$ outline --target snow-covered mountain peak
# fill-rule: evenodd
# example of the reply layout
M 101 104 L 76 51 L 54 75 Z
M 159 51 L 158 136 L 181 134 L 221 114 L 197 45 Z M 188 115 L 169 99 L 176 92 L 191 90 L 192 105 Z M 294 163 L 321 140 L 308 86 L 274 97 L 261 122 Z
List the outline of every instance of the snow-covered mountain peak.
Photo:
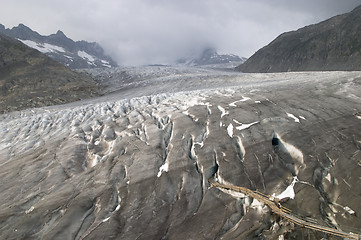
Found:
M 178 60 L 177 63 L 180 64 L 190 66 L 205 66 L 205 65 L 209 66 L 226 68 L 230 67 L 234 67 L 246 61 L 246 58 L 237 56 L 238 55 L 232 54 L 220 54 L 213 48 L 207 48 L 203 50 L 203 51 L 200 55 L 196 56 L 185 57 Z
M 104 68 L 116 67 L 117 63 L 110 57 L 105 54 L 103 48 L 97 43 L 92 43 L 85 41 L 78 41 L 76 42 L 66 36 L 65 33 L 59 30 L 54 34 L 47 36 L 43 36 L 22 24 L 18 24 L 20 25 L 11 29 L 7 29 L 2 24 L 0 27 L 0 32 L 4 33 L 4 34 L 17 39 L 29 46 L 47 55 L 56 61 L 61 63 L 66 66 L 73 69 L 86 68 Z

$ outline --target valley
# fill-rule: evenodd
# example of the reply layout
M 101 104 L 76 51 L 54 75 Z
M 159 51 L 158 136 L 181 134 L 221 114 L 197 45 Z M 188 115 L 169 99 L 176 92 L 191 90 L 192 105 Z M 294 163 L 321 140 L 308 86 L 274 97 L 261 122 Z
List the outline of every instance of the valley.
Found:
M 320 72 L 249 74 L 203 68 L 149 66 L 133 68 L 118 68 L 91 72 L 96 82 L 105 86 L 103 96 L 60 105 L 16 111 L 0 115 L 0 173 L 2 177 L 0 207 L 0 230 L 2 239 L 183 239 L 282 239 L 338 239 L 333 236 L 314 230 L 307 231 L 273 213 L 269 207 L 251 196 L 227 193 L 210 185 L 208 181 L 216 172 L 220 184 L 238 186 L 281 198 L 282 205 L 296 214 L 313 219 L 332 229 L 360 234 L 361 152 L 361 72 Z
M 0 42 L 0 240 L 36 239 L 49 240 L 135 239 L 140 240 L 158 239 L 277 240 L 322 240 L 361 239 L 361 8 L 359 1 L 329 1 L 325 4 L 318 1 L 171 1 L 123 1 L 7 1 L 1 6 Z

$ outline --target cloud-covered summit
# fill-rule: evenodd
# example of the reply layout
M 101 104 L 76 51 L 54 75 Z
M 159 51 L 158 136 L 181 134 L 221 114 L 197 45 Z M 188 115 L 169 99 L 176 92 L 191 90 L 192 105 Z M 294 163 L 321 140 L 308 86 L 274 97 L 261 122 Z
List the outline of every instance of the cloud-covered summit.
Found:
M 9 27 L 17 25 L 21 22 L 44 35 L 52 33 L 58 29 L 62 29 L 72 39 L 79 40 L 96 41 L 106 48 L 107 53 L 113 57 L 121 64 L 169 63 L 181 57 L 201 52 L 206 48 L 214 48 L 221 53 L 233 53 L 241 56 L 248 57 L 283 32 L 297 29 L 306 25 L 319 22 L 335 15 L 350 11 L 359 4 L 359 0 L 349 0 L 341 2 L 337 0 L 324 0 L 288 1 L 284 0 L 268 1 L 264 0 L 254 1 L 248 0 L 210 1 L 176 0 L 171 1 L 159 0 L 154 1 L 138 0 L 72 1 L 68 0 L 60 1 L 52 1 L 38 0 L 30 1 L 20 0 L 18 1 L 6 1 L 0 10 L 0 23 Z

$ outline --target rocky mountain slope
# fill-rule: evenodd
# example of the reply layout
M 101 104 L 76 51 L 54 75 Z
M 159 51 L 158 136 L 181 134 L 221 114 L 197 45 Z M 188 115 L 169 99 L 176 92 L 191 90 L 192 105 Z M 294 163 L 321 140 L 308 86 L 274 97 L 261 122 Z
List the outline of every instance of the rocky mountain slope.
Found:
M 207 48 L 199 55 L 201 56 L 192 57 L 182 58 L 177 61 L 178 64 L 183 64 L 187 66 L 196 66 L 213 65 L 222 66 L 220 65 L 228 66 L 226 65 L 238 64 L 242 63 L 247 59 L 233 54 L 218 54 L 216 50 L 212 48 Z
M 47 36 L 43 36 L 20 23 L 18 26 L 11 29 L 7 29 L 2 25 L 0 23 L 0 32 L 11 37 L 21 40 L 23 43 L 44 53 L 56 61 L 72 69 L 85 68 L 95 68 L 104 67 L 109 68 L 117 66 L 117 63 L 104 53 L 104 51 L 100 45 L 94 42 L 90 43 L 85 41 L 78 41 L 76 42 L 67 37 L 61 30 L 54 34 Z
M 305 219 L 347 232 L 360 233 L 361 189 L 361 72 L 338 72 L 255 74 L 243 74 L 230 71 L 202 77 L 196 72 L 183 73 L 185 77 L 148 79 L 132 82 L 110 95 L 65 105 L 34 109 L 0 115 L 0 192 L 0 239 L 226 239 L 313 239 L 342 239 L 318 231 L 305 229 L 272 213 L 268 206 L 247 195 L 210 186 L 208 179 L 215 178 L 218 182 L 244 187 L 282 199 L 282 205 Z M 163 71 L 168 74 L 168 68 Z
M 91 77 L 71 71 L 70 69 L 53 60 L 36 50 L 27 46 L 19 41 L 4 35 L 0 32 L 0 112 L 5 112 L 24 109 L 31 107 L 39 107 L 70 102 L 94 96 L 98 88 Z
M 274 72 L 297 71 L 334 70 L 361 70 L 361 5 L 352 11 L 348 13 L 331 18 L 318 24 L 308 26 L 293 32 L 289 32 L 282 34 L 268 45 L 258 51 L 243 64 L 236 68 L 243 72 Z

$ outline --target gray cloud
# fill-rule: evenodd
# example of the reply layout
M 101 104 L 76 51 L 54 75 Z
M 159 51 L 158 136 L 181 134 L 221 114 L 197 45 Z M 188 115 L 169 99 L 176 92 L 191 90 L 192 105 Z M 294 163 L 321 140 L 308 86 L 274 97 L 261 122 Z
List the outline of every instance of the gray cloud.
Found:
M 3 3 L 0 12 L 0 22 L 10 27 L 23 23 L 42 34 L 49 34 L 54 33 L 59 29 L 63 30 L 68 36 L 76 40 L 87 40 L 100 42 L 107 52 L 123 64 L 168 63 L 180 57 L 199 53 L 204 47 L 213 47 L 223 53 L 233 53 L 243 56 L 248 57 L 283 32 L 297 29 L 306 25 L 319 22 L 332 16 L 346 12 L 361 4 L 360 0 L 308 0 L 300 1 L 278 0 L 227 0 L 223 1 L 215 0 L 108 0 L 101 1 L 93 0 L 66 0 L 58 1 L 36 0 L 16 0 Z

